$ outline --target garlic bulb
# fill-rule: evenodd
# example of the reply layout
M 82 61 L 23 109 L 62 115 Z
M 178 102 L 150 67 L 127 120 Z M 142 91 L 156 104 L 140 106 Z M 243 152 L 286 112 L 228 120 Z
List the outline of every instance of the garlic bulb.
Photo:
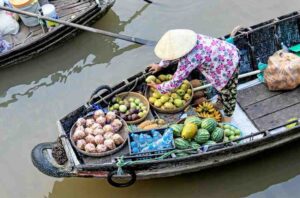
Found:
M 106 139 L 108 139 L 113 138 L 111 137 L 115 134 L 111 132 L 107 132 L 102 136 Z
M 93 116 L 95 120 L 99 117 L 102 116 L 102 117 L 106 115 L 105 114 L 102 110 L 97 110 L 95 111 Z
M 104 141 L 104 144 L 107 148 L 111 149 L 111 150 L 116 148 L 116 146 L 113 140 L 112 139 L 108 139 Z
M 106 119 L 107 123 L 111 123 L 116 117 L 116 114 L 113 112 L 108 112 L 106 115 Z
M 86 121 L 84 118 L 79 118 L 76 122 L 77 127 L 78 126 L 82 126 L 85 125 Z
M 103 144 L 104 142 L 104 137 L 101 135 L 96 135 L 94 139 L 96 145 L 97 144 Z
M 117 134 L 114 134 L 112 137 L 112 139 L 116 145 L 119 145 L 123 143 L 124 141 L 124 140 L 121 135 Z
M 107 151 L 107 146 L 106 146 L 103 144 L 98 144 L 96 148 L 96 150 L 99 154 L 100 153 Z
M 103 127 L 104 132 L 113 132 L 113 127 L 110 125 L 108 124 Z
M 84 131 L 80 130 L 75 130 L 75 131 L 72 137 L 73 137 L 73 140 L 76 141 L 85 137 L 86 133 L 85 135 Z
M 96 148 L 94 144 L 90 143 L 86 144 L 84 148 L 86 152 L 91 153 L 95 153 L 96 152 Z
M 85 139 L 86 142 L 89 143 L 95 144 L 95 137 L 92 135 L 90 134 L 86 136 Z
M 94 130 L 93 131 L 92 133 L 94 136 L 99 135 L 104 135 L 104 133 L 105 133 L 103 129 L 98 128 Z
M 84 131 L 86 135 L 88 135 L 93 133 L 93 129 L 89 128 L 85 128 L 85 130 Z
M 95 122 L 94 119 L 90 118 L 88 119 L 86 119 L 86 125 L 87 127 L 91 127 L 94 123 Z
M 96 121 L 98 123 L 102 126 L 104 126 L 106 123 L 106 118 L 103 116 L 101 116 L 97 118 Z
M 87 142 L 83 139 L 79 139 L 76 143 L 76 145 L 79 149 L 84 150 L 86 143 Z

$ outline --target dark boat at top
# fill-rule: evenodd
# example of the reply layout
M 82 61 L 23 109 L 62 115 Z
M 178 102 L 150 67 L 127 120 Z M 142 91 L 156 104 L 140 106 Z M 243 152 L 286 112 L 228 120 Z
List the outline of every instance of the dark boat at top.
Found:
M 106 108 L 110 100 L 118 93 L 134 90 L 143 92 L 145 87 L 145 79 L 149 74 L 145 70 L 111 87 L 104 85 L 98 87 L 92 95 L 89 101 L 58 121 L 59 141 L 51 143 L 41 143 L 32 150 L 32 162 L 44 174 L 55 177 L 92 177 L 107 178 L 112 185 L 122 187 L 132 185 L 136 179 L 145 179 L 174 176 L 185 173 L 203 170 L 208 168 L 222 165 L 261 153 L 300 139 L 300 125 L 290 128 L 286 128 L 287 122 L 290 118 L 298 118 L 294 121 L 299 123 L 300 113 L 300 88 L 289 91 L 270 92 L 265 85 L 256 79 L 248 78 L 241 81 L 238 88 L 238 103 L 236 113 L 232 120 L 237 119 L 243 131 L 243 136 L 239 139 L 210 146 L 204 151 L 195 152 L 188 156 L 179 157 L 175 154 L 164 159 L 159 158 L 143 160 L 128 155 L 129 151 L 127 145 L 117 153 L 108 156 L 99 158 L 86 156 L 78 153 L 71 143 L 69 137 L 71 128 L 77 119 L 86 115 L 99 107 Z M 241 74 L 257 70 L 259 62 L 267 63 L 268 58 L 281 48 L 281 42 L 289 47 L 300 43 L 300 12 L 295 12 L 249 27 L 237 32 L 233 39 L 235 44 L 241 52 Z M 167 116 L 151 111 L 149 117 Z M 114 178 L 130 180 L 124 183 L 117 183 Z M 199 73 L 194 72 L 189 79 L 199 78 Z M 117 174 L 121 167 L 125 175 Z M 54 150 L 59 155 L 54 158 L 52 154 Z M 120 156 L 124 156 L 122 163 L 118 160 Z M 226 35 L 220 39 L 226 39 L 230 35 Z M 179 119 L 180 113 L 175 115 Z
M 3 37 L 7 41 L 12 44 L 12 48 L 6 52 L 0 53 L 0 68 L 5 67 L 19 63 L 52 49 L 60 45 L 64 42 L 76 36 L 81 30 L 63 25 L 60 25 L 51 29 L 47 32 L 44 32 L 43 28 L 39 25 L 34 27 L 27 27 L 22 23 L 20 23 L 20 28 L 19 32 L 15 35 L 7 35 Z M 90 25 L 106 14 L 109 9 L 113 6 L 115 0 L 100 0 L 99 5 L 93 0 L 74 0 L 70 1 L 58 0 L 51 0 L 53 1 L 48 1 L 56 7 L 56 11 L 59 19 L 79 24 L 86 25 Z

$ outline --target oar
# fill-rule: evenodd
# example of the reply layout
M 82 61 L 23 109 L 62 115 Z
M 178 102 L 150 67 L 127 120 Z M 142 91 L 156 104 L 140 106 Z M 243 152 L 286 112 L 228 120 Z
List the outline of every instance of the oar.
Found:
M 28 15 L 26 16 L 36 17 L 36 18 L 45 20 L 50 21 L 68 26 L 87 31 L 94 33 L 96 33 L 115 38 L 131 42 L 143 45 L 153 46 L 157 45 L 155 41 L 147 40 L 135 37 L 132 37 L 125 35 L 118 34 L 90 27 L 74 23 L 61 20 L 57 19 L 50 18 L 48 17 L 33 13 L 24 11 L 18 9 L 14 9 L 2 6 L 0 6 L 0 9 L 19 14 Z
M 240 79 L 251 76 L 258 74 L 262 72 L 261 70 L 257 70 L 243 74 L 242 74 L 237 77 Z M 208 84 L 198 87 L 194 88 L 193 91 L 199 91 L 207 88 L 212 86 L 212 84 Z

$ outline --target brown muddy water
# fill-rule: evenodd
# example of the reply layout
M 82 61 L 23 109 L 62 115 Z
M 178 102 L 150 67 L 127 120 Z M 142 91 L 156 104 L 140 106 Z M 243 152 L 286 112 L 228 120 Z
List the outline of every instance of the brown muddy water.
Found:
M 63 46 L 32 60 L 0 71 L 0 176 L 0 198 L 16 197 L 29 198 L 49 197 L 53 198 L 126 197 L 272 197 L 300 197 L 300 190 L 299 186 L 300 178 L 300 146 L 296 143 L 272 152 L 247 160 L 197 173 L 188 174 L 171 178 L 140 181 L 130 188 L 118 189 L 110 186 L 104 180 L 94 179 L 58 179 L 49 177 L 39 172 L 31 163 L 30 154 L 32 147 L 41 142 L 53 141 L 57 138 L 56 120 L 68 113 L 88 99 L 90 93 L 100 84 L 113 84 L 129 76 L 142 69 L 149 63 L 157 61 L 153 53 L 153 48 L 140 46 L 122 41 L 88 33 L 84 33 Z M 174 28 L 189 28 L 201 33 L 214 36 L 220 36 L 226 34 L 237 25 L 248 26 L 300 9 L 300 0 L 249 0 L 245 1 L 237 0 L 187 0 L 183 1 L 175 0 L 154 0 L 156 4 L 148 5 L 141 0 L 117 0 L 112 10 L 94 26 L 107 30 L 148 39 L 157 40 L 166 30 Z

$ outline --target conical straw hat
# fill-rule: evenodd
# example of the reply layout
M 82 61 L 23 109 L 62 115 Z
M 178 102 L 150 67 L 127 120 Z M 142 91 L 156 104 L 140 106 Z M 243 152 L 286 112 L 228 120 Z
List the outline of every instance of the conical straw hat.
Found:
M 185 55 L 191 51 L 195 46 L 197 41 L 197 35 L 194 31 L 186 29 L 177 29 L 173 30 L 170 30 L 164 34 L 158 42 L 154 50 L 156 56 L 163 60 L 172 60 L 177 59 Z

